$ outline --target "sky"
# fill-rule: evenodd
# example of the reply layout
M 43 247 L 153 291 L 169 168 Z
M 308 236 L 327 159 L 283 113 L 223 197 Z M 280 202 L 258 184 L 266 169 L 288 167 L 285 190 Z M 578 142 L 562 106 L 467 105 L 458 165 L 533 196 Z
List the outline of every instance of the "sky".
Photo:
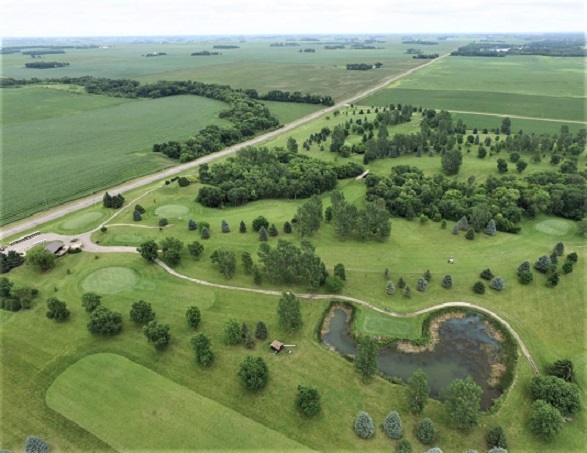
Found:
M 104 36 L 226 35 L 307 34 L 478 33 L 584 31 L 587 21 L 585 0 L 320 0 L 2 0 L 3 5 L 0 17 L 0 36 L 5 37 Z

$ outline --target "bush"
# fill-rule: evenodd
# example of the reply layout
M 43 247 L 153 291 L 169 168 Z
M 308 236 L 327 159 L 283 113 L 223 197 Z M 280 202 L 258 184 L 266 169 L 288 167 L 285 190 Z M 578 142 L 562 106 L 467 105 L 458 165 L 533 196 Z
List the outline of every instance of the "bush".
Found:
M 304 415 L 309 416 L 313 416 L 319 413 L 321 409 L 321 403 L 320 401 L 321 397 L 319 391 L 316 389 L 299 385 L 297 388 L 298 391 L 295 403 L 296 408 L 301 411 Z
M 188 178 L 181 176 L 183 177 L 179 177 L 177 181 L 178 181 L 178 185 L 181 187 L 185 187 L 189 186 L 190 182 Z
M 47 300 L 47 306 L 48 310 L 46 313 L 47 318 L 52 319 L 58 322 L 62 322 L 67 320 L 70 316 L 70 312 L 67 308 L 65 302 L 61 301 L 56 298 L 52 297 Z M 11 310 L 14 311 L 19 311 L 17 310 Z
M 225 322 L 223 329 L 223 338 L 225 343 L 229 345 L 234 345 L 238 344 L 242 341 L 241 328 L 235 318 L 233 318 Z
M 552 287 L 556 287 L 558 285 L 560 277 L 558 272 L 553 272 L 547 277 L 548 286 Z
M 493 278 L 490 282 L 490 287 L 495 290 L 500 291 L 501 291 L 506 288 L 505 287 L 505 283 L 503 279 L 503 278 L 498 276 L 498 277 Z
M 406 285 L 405 289 L 404 290 L 404 294 L 403 292 L 404 297 L 409 298 L 411 298 L 412 294 L 412 293 L 411 289 L 409 285 Z
M 429 418 L 425 418 L 419 422 L 416 426 L 415 430 L 416 436 L 422 444 L 428 445 L 431 444 L 434 440 L 436 436 L 436 429 L 433 422 Z
M 355 421 L 354 425 L 354 429 L 358 436 L 364 439 L 370 438 L 374 435 L 375 431 L 375 427 L 372 419 L 368 413 L 361 411 L 358 415 Z
M 158 222 L 158 224 L 160 227 L 164 227 L 165 226 L 169 223 L 167 218 L 160 218 Z
M 208 366 L 212 363 L 214 359 L 214 355 L 209 347 L 211 343 L 209 338 L 203 333 L 199 333 L 190 340 L 191 345 L 196 355 L 196 361 L 204 366 Z
M 520 274 L 519 275 L 519 279 L 522 284 L 526 285 L 532 282 L 533 280 L 533 275 L 531 271 L 525 271 Z
M 334 266 L 333 274 L 338 277 L 342 280 L 346 280 L 346 273 L 344 264 L 340 263 L 339 263 Z
M 49 453 L 49 448 L 46 442 L 42 439 L 38 437 L 34 436 L 28 436 L 25 442 L 24 449 L 25 453 Z
M 452 286 L 452 276 L 449 274 L 448 274 L 444 276 L 441 283 L 442 287 L 446 289 L 450 289 Z
M 325 281 L 324 285 L 327 292 L 330 293 L 337 293 L 341 291 L 343 289 L 344 285 L 344 281 L 339 277 L 335 275 L 331 276 L 328 276 Z
M 90 333 L 99 335 L 110 336 L 120 333 L 122 329 L 122 317 L 120 313 L 113 312 L 106 308 L 107 307 L 100 306 L 91 313 L 89 321 L 87 323 L 87 327 Z
M 135 207 L 135 211 L 139 212 L 140 214 L 144 214 L 146 211 L 141 205 L 137 204 Z
M 401 419 L 399 415 L 396 411 L 391 411 L 387 416 L 384 422 L 384 430 L 388 437 L 394 439 L 400 439 L 402 434 L 402 424 Z
M 196 306 L 190 306 L 186 311 L 186 322 L 189 327 L 193 329 L 197 329 L 201 320 L 201 313 L 198 307 Z
M 253 231 L 258 232 L 259 232 L 260 228 L 263 227 L 266 229 L 269 227 L 269 223 L 267 219 L 263 216 L 259 216 L 253 220 L 252 225 Z
M 494 447 L 498 447 L 500 448 L 507 449 L 508 447 L 507 438 L 505 432 L 501 426 L 497 426 L 488 431 L 486 437 L 487 447 L 490 449 Z
M 491 270 L 488 268 L 486 269 L 485 269 L 481 272 L 480 277 L 486 280 L 490 280 L 494 278 L 495 277 Z
M 239 227 L 239 232 L 242 233 L 246 233 L 247 229 L 246 224 L 241 220 Z
M 473 292 L 477 294 L 484 294 L 485 292 L 485 284 L 482 282 L 481 281 L 477 281 L 473 286 Z
M 248 391 L 256 391 L 261 389 L 266 386 L 269 375 L 268 368 L 263 359 L 259 357 L 246 356 L 240 366 L 239 375 L 243 384 Z
M 396 453 L 412 453 L 412 447 L 410 442 L 406 439 L 400 439 L 396 446 Z
M 538 271 L 542 273 L 546 273 L 549 270 L 551 263 L 550 257 L 546 255 L 542 255 L 534 265 L 534 268 Z
M 82 295 L 82 305 L 86 312 L 90 313 L 100 306 L 101 302 L 101 296 L 93 292 L 89 292 Z
M 548 374 L 562 379 L 567 382 L 575 382 L 575 378 L 574 365 L 572 361 L 568 359 L 561 359 L 554 362 L 548 369 Z
M 556 256 L 562 256 L 564 253 L 564 245 L 562 242 L 558 242 L 555 246 L 553 250 L 553 251 Z

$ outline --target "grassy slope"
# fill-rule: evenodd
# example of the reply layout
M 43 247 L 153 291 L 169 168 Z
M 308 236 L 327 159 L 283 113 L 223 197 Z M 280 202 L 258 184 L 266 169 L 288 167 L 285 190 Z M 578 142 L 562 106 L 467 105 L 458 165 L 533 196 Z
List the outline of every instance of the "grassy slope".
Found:
M 368 105 L 380 105 L 392 103 L 410 103 L 424 107 L 507 114 L 586 121 L 584 106 L 585 102 L 583 61 L 579 59 L 557 58 L 528 56 L 529 57 L 508 57 L 504 59 L 451 57 L 418 72 L 365 99 L 364 103 Z
M 146 450 L 186 452 L 196 450 L 238 450 L 269 449 L 281 452 L 305 449 L 302 445 L 244 416 L 190 390 L 156 373 L 121 356 L 112 354 L 96 354 L 85 357 L 71 366 L 56 379 L 48 390 L 46 398 L 48 406 L 70 419 L 118 450 Z M 132 429 L 128 430 L 128 419 L 134 420 Z M 231 436 L 226 436 L 226 426 L 231 426 Z M 162 436 L 161 432 L 170 432 L 173 436 Z
M 193 96 L 177 97 L 153 100 L 118 101 L 87 95 L 78 95 L 60 90 L 50 90 L 35 87 L 6 91 L 2 112 L 11 120 L 3 128 L 3 154 L 2 158 L 3 184 L 1 205 L 2 223 L 13 221 L 37 210 L 69 200 L 141 175 L 148 174 L 172 164 L 169 160 L 152 153 L 152 144 L 174 139 L 188 138 L 209 123 L 221 123 L 216 114 L 225 107 L 225 103 Z M 25 112 L 36 99 L 38 113 L 30 120 Z

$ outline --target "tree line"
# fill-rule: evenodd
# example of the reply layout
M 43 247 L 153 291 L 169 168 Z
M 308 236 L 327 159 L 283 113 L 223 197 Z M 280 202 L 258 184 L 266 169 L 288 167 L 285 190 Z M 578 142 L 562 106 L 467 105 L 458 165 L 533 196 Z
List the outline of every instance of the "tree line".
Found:
M 308 94 L 302 95 L 302 93 L 298 91 L 290 92 L 289 91 L 273 90 L 264 95 L 259 95 L 256 90 L 252 89 L 245 90 L 249 96 L 254 99 L 267 100 L 271 101 L 316 104 L 320 104 L 328 106 L 334 105 L 334 101 L 331 96 L 323 95 L 316 95 Z
M 69 63 L 63 62 L 54 62 L 41 61 L 37 62 L 25 63 L 25 67 L 27 68 L 44 69 L 51 68 L 66 67 L 70 65 Z
M 335 188 L 337 180 L 357 176 L 364 171 L 362 166 L 352 162 L 341 164 L 316 159 L 280 148 L 273 149 L 249 147 L 240 151 L 233 157 L 228 158 L 224 163 L 215 164 L 210 167 L 206 164 L 199 166 L 199 175 L 201 183 L 208 184 L 199 190 L 197 201 L 208 207 L 219 207 L 226 203 L 235 206 L 251 201 L 262 199 L 289 198 L 289 199 L 306 198 Z
M 358 63 L 350 64 L 346 64 L 346 69 L 349 70 L 368 70 L 381 68 L 384 65 L 380 62 L 377 62 L 373 64 Z

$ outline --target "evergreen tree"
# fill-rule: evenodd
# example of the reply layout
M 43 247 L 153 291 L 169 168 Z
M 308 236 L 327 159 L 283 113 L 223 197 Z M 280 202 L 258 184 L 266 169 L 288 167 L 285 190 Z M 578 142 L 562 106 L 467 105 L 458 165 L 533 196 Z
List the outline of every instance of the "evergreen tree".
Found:
M 425 418 L 420 421 L 416 426 L 415 433 L 416 431 L 416 436 L 421 443 L 428 445 L 432 443 L 436 437 L 436 429 L 434 424 L 429 418 Z
M 222 220 L 221 225 L 221 229 L 222 233 L 226 233 L 230 232 L 230 228 L 228 223 L 226 220 Z
M 405 279 L 404 281 L 403 277 L 401 277 L 398 279 L 397 286 L 400 290 L 403 290 L 405 288 L 406 284 Z
M 241 328 L 235 318 L 232 318 L 225 322 L 223 329 L 223 336 L 224 342 L 228 345 L 235 345 L 240 343 L 242 339 L 241 334 Z
M 191 256 L 198 258 L 200 257 L 204 250 L 204 246 L 199 242 L 197 241 L 191 242 L 193 243 L 188 244 L 188 250 Z
M 278 231 L 276 226 L 274 225 L 276 224 L 271 224 L 271 225 L 268 231 L 269 236 L 274 237 L 278 235 Z
M 256 325 L 255 333 L 255 337 L 260 340 L 264 340 L 267 338 L 268 334 L 267 328 L 264 322 L 262 321 L 258 321 Z
M 406 285 L 405 289 L 404 290 L 404 297 L 409 298 L 411 298 L 412 294 L 412 293 L 411 289 L 409 285 Z
M 395 294 L 395 286 L 393 282 L 392 281 L 388 281 L 386 285 L 386 294 L 391 296 L 391 295 Z
M 204 226 L 204 227 L 201 228 L 201 232 L 200 233 L 201 239 L 209 239 L 210 237 L 210 232 L 208 228 Z
M 299 299 L 291 292 L 283 292 L 278 304 L 277 311 L 279 324 L 281 328 L 291 333 L 300 329 L 303 323 L 302 318 Z
M 255 284 L 259 286 L 260 285 L 262 284 L 262 276 L 260 268 L 256 265 L 254 265 L 253 268 L 253 280 Z
M 446 289 L 450 289 L 452 286 L 452 277 L 450 274 L 446 274 L 448 275 L 445 275 L 441 283 L 442 287 Z
M 457 223 L 453 226 L 452 233 L 452 234 L 457 235 L 459 234 L 459 224 Z
M 197 224 L 193 219 L 189 219 L 188 224 L 188 230 L 192 231 L 197 230 Z
M 239 232 L 242 233 L 246 233 L 247 229 L 245 222 L 241 220 L 239 228 Z
M 342 280 L 346 280 L 346 275 L 345 268 L 344 264 L 340 263 L 339 263 L 334 266 L 334 272 L 333 270 L 334 276 L 340 277 L 339 278 Z
M 261 226 L 258 233 L 259 241 L 266 242 L 268 241 L 268 233 L 264 226 Z
M 469 224 L 466 216 L 463 216 L 459 221 L 457 224 L 458 224 L 460 230 L 465 231 L 467 231 L 469 228 Z
M 389 269 L 386 267 L 384 271 L 384 278 L 387 280 L 389 280 L 390 276 Z
M 538 271 L 542 273 L 546 273 L 549 270 L 551 263 L 550 257 L 543 255 L 538 260 L 534 265 L 534 268 Z
M 388 437 L 393 439 L 397 439 L 401 438 L 402 434 L 402 425 L 401 418 L 396 411 L 390 411 L 386 417 L 384 423 L 384 430 Z
M 200 364 L 204 366 L 210 366 L 214 359 L 214 355 L 210 348 L 211 342 L 210 338 L 202 333 L 200 333 L 195 336 L 191 338 L 190 343 L 195 353 L 196 357 L 196 361 Z
M 261 357 L 246 356 L 240 366 L 239 375 L 245 388 L 250 391 L 257 391 L 265 387 L 268 381 L 269 373 L 268 367 Z
M 139 211 L 135 210 L 132 215 L 134 221 L 141 221 L 142 219 L 141 213 Z
M 494 278 L 495 277 L 491 270 L 488 268 L 486 269 L 485 269 L 481 272 L 480 277 L 486 280 L 490 280 Z
M 565 274 L 567 274 L 572 273 L 573 269 L 573 263 L 570 261 L 565 261 L 562 266 L 562 269 Z
M 269 223 L 265 217 L 263 216 L 258 216 L 258 217 L 254 219 L 252 223 L 253 231 L 255 232 L 259 232 L 260 228 L 264 226 L 266 230 L 269 226 Z
M 424 279 L 428 282 L 430 282 L 432 280 L 432 276 L 430 271 L 428 270 L 427 269 L 423 275 Z
M 485 232 L 487 234 L 491 236 L 494 236 L 496 233 L 496 224 L 494 219 L 490 219 L 486 227 Z
M 477 294 L 484 294 L 485 292 L 485 286 L 483 282 L 479 281 L 477 281 L 473 286 L 473 291 Z
M 501 448 L 507 450 L 508 446 L 507 437 L 504 430 L 500 425 L 491 429 L 487 432 L 486 439 L 487 446 L 490 450 L 495 447 Z
M 372 419 L 368 413 L 361 411 L 358 415 L 355 421 L 354 425 L 354 429 L 358 436 L 364 439 L 370 438 L 374 435 L 375 431 L 375 427 Z
M 316 388 L 306 387 L 299 385 L 297 388 L 298 391 L 295 403 L 296 408 L 302 412 L 305 415 L 309 417 L 317 415 L 321 409 L 321 397 L 319 392 Z
M 428 281 L 423 277 L 419 277 L 416 289 L 421 292 L 423 292 L 426 290 L 428 283 Z
M 292 227 L 291 225 L 287 220 L 284 224 L 284 229 L 283 227 L 284 233 L 288 234 L 292 233 Z
M 249 252 L 243 252 L 241 259 L 243 266 L 245 270 L 245 273 L 250 274 L 252 273 L 254 264 L 251 256 Z
M 517 272 L 518 276 L 521 276 L 522 273 L 531 271 L 531 267 L 530 262 L 526 260 L 518 267 Z
M 565 251 L 564 245 L 562 242 L 558 242 L 555 246 L 554 248 L 554 252 L 556 256 L 562 256 L 564 253 L 564 249 Z
M 502 291 L 505 287 L 505 283 L 502 277 L 499 276 L 494 278 L 490 281 L 490 287 L 498 291 Z
M 198 327 L 201 320 L 201 313 L 198 307 L 196 306 L 190 306 L 186 311 L 186 322 L 189 327 L 193 329 L 195 329 Z
M 475 236 L 475 232 L 473 228 L 469 228 L 466 233 L 465 238 L 468 240 L 474 240 Z

